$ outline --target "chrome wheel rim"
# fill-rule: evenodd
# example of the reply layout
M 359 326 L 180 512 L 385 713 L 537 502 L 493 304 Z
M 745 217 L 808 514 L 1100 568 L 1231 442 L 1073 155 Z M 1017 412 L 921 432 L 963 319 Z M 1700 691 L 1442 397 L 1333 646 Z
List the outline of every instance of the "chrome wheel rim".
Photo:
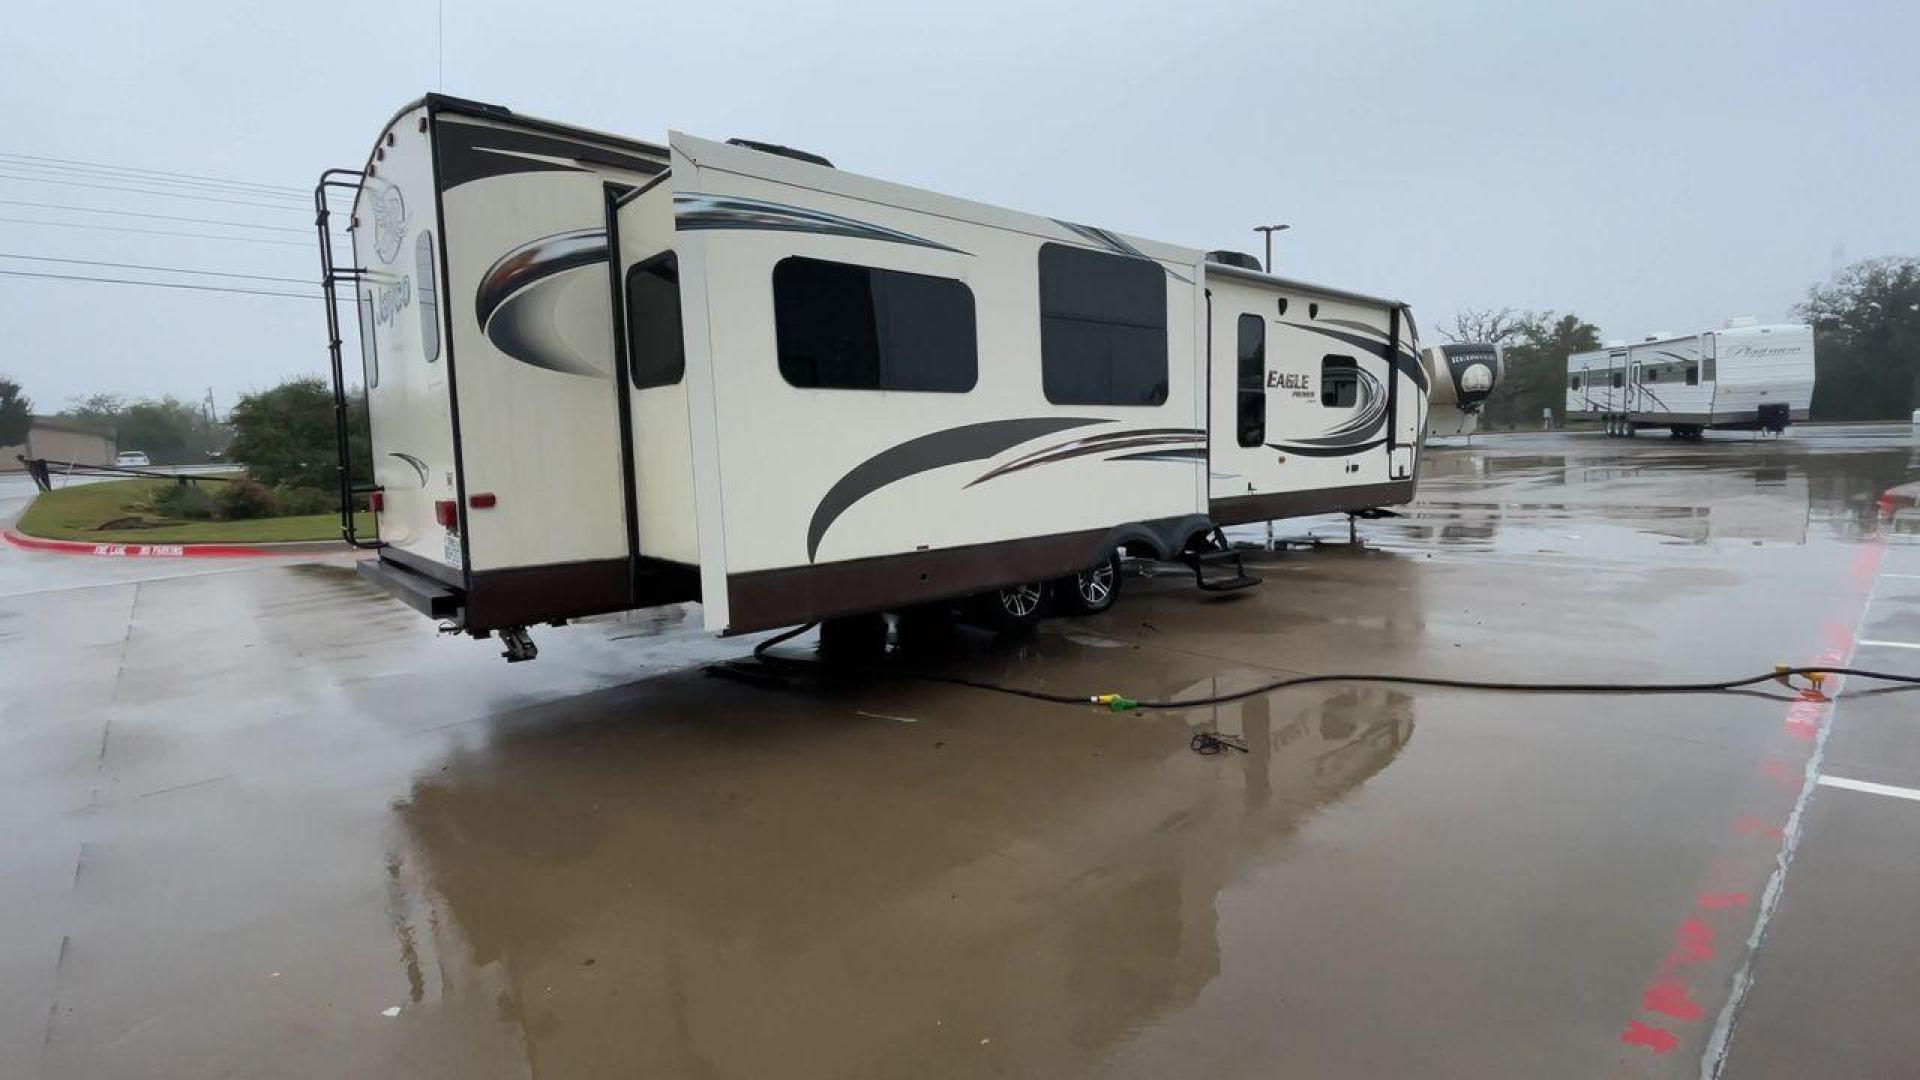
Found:
M 1026 584 L 1001 589 L 998 595 L 1004 612 L 1014 617 L 1025 618 L 1038 609 L 1041 599 L 1041 587 L 1037 584 Z
M 1077 577 L 1077 587 L 1080 600 L 1087 606 L 1096 608 L 1104 606 L 1112 595 L 1114 580 L 1114 566 L 1109 562 L 1090 570 L 1081 572 Z

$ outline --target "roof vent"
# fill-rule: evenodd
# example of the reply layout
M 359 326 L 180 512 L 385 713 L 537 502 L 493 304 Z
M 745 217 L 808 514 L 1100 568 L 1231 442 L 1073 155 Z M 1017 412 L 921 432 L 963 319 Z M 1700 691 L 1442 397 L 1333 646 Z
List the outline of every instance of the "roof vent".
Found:
M 1651 342 L 1670 339 L 1676 336 L 1672 331 L 1662 330 L 1658 330 L 1644 337 L 1644 341 Z
M 1259 259 L 1250 254 L 1228 250 L 1215 250 L 1207 253 L 1206 261 L 1213 263 L 1259 272 L 1265 272 Z
M 824 167 L 833 168 L 832 162 L 823 156 L 781 145 L 740 138 L 732 138 L 726 141 L 731 145 L 819 165 Z
M 1757 318 L 1749 316 L 1727 318 L 1724 329 L 1733 329 L 1750 328 L 1758 325 Z

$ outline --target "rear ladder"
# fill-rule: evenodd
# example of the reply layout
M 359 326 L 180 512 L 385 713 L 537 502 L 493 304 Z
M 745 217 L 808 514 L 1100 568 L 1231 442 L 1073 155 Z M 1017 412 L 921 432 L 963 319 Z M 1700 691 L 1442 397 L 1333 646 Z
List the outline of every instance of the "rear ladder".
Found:
M 365 273 L 364 268 L 351 265 L 342 267 L 335 261 L 330 228 L 331 212 L 327 202 L 328 189 L 338 188 L 357 195 L 365 174 L 357 170 L 330 169 L 323 172 L 313 191 L 321 268 L 321 286 L 325 305 L 336 436 L 336 466 L 342 538 L 352 547 L 371 550 L 384 546 L 377 538 L 368 540 L 358 537 L 354 517 L 354 496 L 379 491 L 377 484 L 355 485 L 352 480 L 347 393 L 343 365 L 337 286 L 341 282 L 351 284 L 356 311 L 360 302 L 358 286 Z

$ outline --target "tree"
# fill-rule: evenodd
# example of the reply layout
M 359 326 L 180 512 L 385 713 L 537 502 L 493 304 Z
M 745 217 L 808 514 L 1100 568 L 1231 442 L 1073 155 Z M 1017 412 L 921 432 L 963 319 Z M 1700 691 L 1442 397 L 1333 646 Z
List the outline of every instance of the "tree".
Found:
M 1440 328 L 1440 332 L 1454 342 L 1502 344 L 1525 330 L 1533 314 L 1503 308 L 1496 311 L 1491 309 L 1477 310 L 1469 309 L 1456 313 L 1451 324 Z
M 143 399 L 130 403 L 118 393 L 98 393 L 74 400 L 60 416 L 82 425 L 115 432 L 121 450 L 143 450 L 156 465 L 205 463 L 212 452 L 219 450 L 226 439 L 222 426 L 213 422 L 199 407 L 168 395 L 157 399 Z
M 1887 258 L 1858 262 L 1844 269 L 1825 285 L 1812 287 L 1795 312 L 1814 326 L 1817 374 L 1812 414 L 1817 419 L 1876 419 L 1905 418 L 1920 401 L 1920 258 Z
M 332 390 L 316 376 L 291 379 L 272 389 L 243 397 L 228 416 L 235 433 L 228 452 L 256 478 L 267 485 L 318 489 L 332 493 L 338 480 Z M 356 481 L 364 482 L 371 474 L 371 449 L 363 423 L 350 424 L 351 457 Z M 357 398 L 349 401 L 349 417 L 364 417 L 364 402 Z
M 0 446 L 17 446 L 25 443 L 32 424 L 32 402 L 24 394 L 19 384 L 9 377 L 0 374 Z
M 1599 349 L 1601 342 L 1598 328 L 1571 314 L 1556 317 L 1556 312 L 1530 312 L 1519 318 L 1518 326 L 1503 343 L 1508 371 L 1483 406 L 1483 422 L 1490 428 L 1537 428 L 1543 410 L 1551 409 L 1557 423 L 1564 416 L 1566 361 L 1571 354 Z

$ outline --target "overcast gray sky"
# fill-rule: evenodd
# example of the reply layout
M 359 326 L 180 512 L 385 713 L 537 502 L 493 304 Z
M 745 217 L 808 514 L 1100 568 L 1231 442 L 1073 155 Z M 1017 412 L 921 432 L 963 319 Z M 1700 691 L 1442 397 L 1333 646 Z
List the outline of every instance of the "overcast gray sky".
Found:
M 1550 308 L 1580 313 L 1613 337 L 1704 328 L 1735 314 L 1777 320 L 1840 259 L 1920 253 L 1919 5 L 1900 3 L 1166 3 L 974 3 L 924 10 L 907 3 L 541 3 L 445 0 L 443 82 L 433 0 L 19 5 L 0 44 L 0 151 L 304 187 L 326 166 L 357 167 L 388 116 L 432 87 L 562 121 L 657 141 L 669 127 L 714 137 L 750 136 L 812 149 L 857 172 L 1177 243 L 1258 251 L 1257 222 L 1291 222 L 1276 246 L 1281 272 L 1407 299 L 1429 329 L 1463 307 Z M 15 374 L 45 412 L 89 391 L 197 396 L 211 386 L 223 410 L 241 393 L 325 368 L 319 301 L 0 276 L 0 371 Z M 310 235 L 21 206 L 34 202 L 310 228 L 299 198 L 237 197 L 262 208 L 35 182 L 58 174 L 0 159 L 0 216 L 284 240 L 247 243 L 0 222 L 0 253 L 313 278 Z M 160 277 L 106 267 L 0 259 L 0 271 Z M 305 285 L 164 275 L 168 280 L 299 292 Z M 110 176 L 66 177 L 136 187 Z

